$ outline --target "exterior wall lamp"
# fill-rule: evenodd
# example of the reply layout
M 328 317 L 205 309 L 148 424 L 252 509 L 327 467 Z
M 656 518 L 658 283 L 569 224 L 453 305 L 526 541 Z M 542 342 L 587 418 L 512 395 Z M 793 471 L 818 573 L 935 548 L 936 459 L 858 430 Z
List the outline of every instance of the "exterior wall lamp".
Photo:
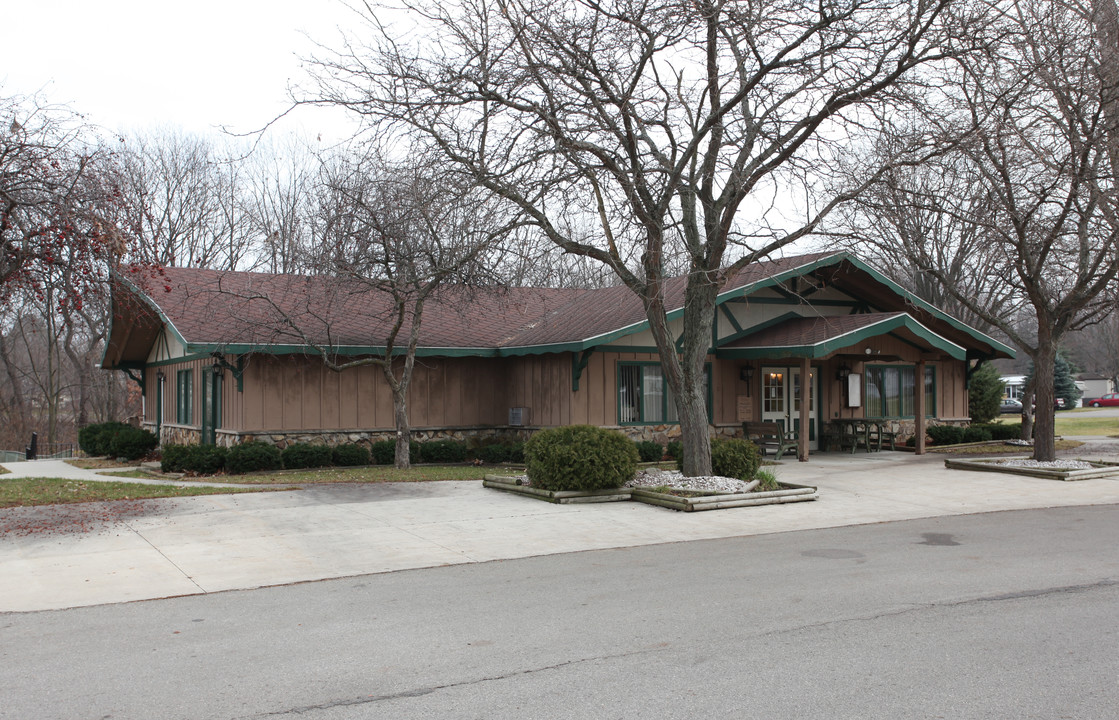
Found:
M 740 379 L 746 383 L 746 394 L 748 398 L 751 393 L 752 380 L 754 373 L 754 369 L 752 365 L 745 365 L 740 368 Z
M 836 375 L 836 379 L 840 381 L 844 381 L 851 375 L 851 369 L 845 361 L 837 370 Z

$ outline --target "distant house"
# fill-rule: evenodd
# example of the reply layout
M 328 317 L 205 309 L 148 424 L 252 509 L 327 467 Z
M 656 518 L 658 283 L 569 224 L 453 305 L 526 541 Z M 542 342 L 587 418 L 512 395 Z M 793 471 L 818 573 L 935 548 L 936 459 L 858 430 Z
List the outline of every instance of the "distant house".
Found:
M 255 438 L 275 443 L 367 441 L 393 437 L 392 399 L 378 368 L 366 366 L 337 373 L 325 368 L 315 347 L 349 358 L 383 352 L 390 307 L 386 298 L 362 285 L 327 278 L 168 268 L 155 276 L 134 269 L 114 277 L 111 331 L 101 367 L 129 372 L 144 389 L 144 422 L 166 442 L 234 443 Z M 844 418 L 876 418 L 905 436 L 926 423 L 965 423 L 968 418 L 967 377 L 979 361 L 1012 357 L 1014 351 L 914 296 L 848 252 L 796 256 L 752 265 L 738 274 L 718 297 L 708 362 L 708 411 L 713 434 L 736 435 L 744 420 L 773 420 L 790 426 L 801 421 L 803 387 L 811 387 L 803 412 L 809 430 L 805 452 L 817 448 L 827 421 Z M 594 289 L 515 288 L 472 292 L 450 286 L 427 302 L 409 401 L 410 421 L 420 439 L 524 434 L 536 428 L 583 423 L 620 429 L 632 438 L 665 440 L 679 435 L 675 412 L 640 301 L 625 287 Z M 667 282 L 670 329 L 681 336 L 684 278 Z M 926 417 L 914 417 L 922 391 Z
M 1001 378 L 1004 383 L 1004 397 L 1021 402 L 1025 393 L 1026 375 L 1004 375 Z
M 1086 406 L 1086 401 L 1103 396 L 1103 395 L 1116 391 L 1115 385 L 1110 378 L 1094 373 L 1081 373 L 1074 376 L 1075 381 L 1082 394 L 1080 402 L 1081 406 Z

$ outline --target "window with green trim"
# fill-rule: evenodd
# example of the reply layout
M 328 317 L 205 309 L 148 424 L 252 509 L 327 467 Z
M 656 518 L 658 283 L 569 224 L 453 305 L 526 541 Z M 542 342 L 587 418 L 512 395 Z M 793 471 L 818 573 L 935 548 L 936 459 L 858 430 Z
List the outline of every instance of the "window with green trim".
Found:
M 193 418 L 192 407 L 193 385 L 193 369 L 177 371 L 176 382 L 177 387 L 176 400 L 176 421 L 180 424 L 192 424 Z
M 618 379 L 618 424 L 623 425 L 646 424 L 673 424 L 679 421 L 673 396 L 666 381 L 660 364 L 655 362 L 619 362 L 617 367 Z M 704 381 L 707 404 L 708 419 L 711 420 L 710 364 L 706 364 Z
M 867 365 L 865 371 L 865 416 L 869 418 L 906 418 L 915 416 L 915 366 Z M 936 379 L 934 366 L 925 366 L 924 388 L 926 417 L 936 417 Z

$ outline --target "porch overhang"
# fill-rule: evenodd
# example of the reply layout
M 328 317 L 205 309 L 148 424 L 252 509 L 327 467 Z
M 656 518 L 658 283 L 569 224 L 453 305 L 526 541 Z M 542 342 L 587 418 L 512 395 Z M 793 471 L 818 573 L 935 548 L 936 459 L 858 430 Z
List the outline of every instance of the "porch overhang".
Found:
M 957 360 L 966 360 L 967 349 L 930 330 L 907 313 L 896 312 L 833 316 L 796 317 L 771 325 L 715 348 L 715 357 L 728 359 L 797 358 L 819 359 L 828 357 L 839 351 L 880 336 L 893 336 L 925 352 L 941 353 Z

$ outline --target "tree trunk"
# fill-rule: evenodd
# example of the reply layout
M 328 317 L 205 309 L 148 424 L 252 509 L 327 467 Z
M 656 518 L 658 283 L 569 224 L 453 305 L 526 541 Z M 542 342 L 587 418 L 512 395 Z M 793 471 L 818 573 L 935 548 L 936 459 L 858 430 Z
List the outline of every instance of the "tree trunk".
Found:
M 1034 358 L 1034 370 L 1033 374 L 1035 402 L 1034 452 L 1033 459 L 1040 461 L 1051 461 L 1055 459 L 1054 373 L 1056 348 L 1049 328 L 1042 322 L 1039 326 L 1037 354 Z
M 1033 402 L 1034 396 L 1032 387 L 1026 389 L 1020 399 L 1022 404 L 1021 421 L 1021 439 L 1032 442 L 1033 438 L 1034 422 Z
M 710 443 L 710 424 L 708 413 L 706 383 L 706 356 L 711 343 L 711 334 L 718 286 L 706 273 L 698 272 L 690 275 L 685 295 L 682 347 L 678 357 L 680 366 L 679 387 L 671 387 L 670 373 L 665 373 L 675 397 L 683 448 L 683 474 L 688 477 L 707 476 L 713 474 Z
M 396 468 L 407 470 L 410 466 L 410 429 L 407 408 L 407 386 L 399 382 L 393 389 L 394 426 L 396 430 L 394 464 Z M 391 369 L 385 371 L 391 372 Z

